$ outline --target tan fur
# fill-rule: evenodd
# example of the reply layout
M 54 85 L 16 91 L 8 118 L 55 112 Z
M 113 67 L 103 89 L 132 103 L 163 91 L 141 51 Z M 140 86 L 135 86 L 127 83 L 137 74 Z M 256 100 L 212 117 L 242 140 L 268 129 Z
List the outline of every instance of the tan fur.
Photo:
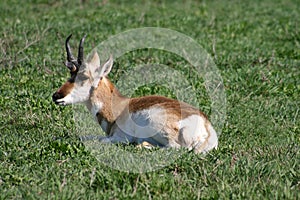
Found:
M 181 119 L 185 118 L 191 115 L 199 115 L 207 119 L 206 115 L 197 109 L 190 105 L 186 103 L 182 102 L 176 100 L 161 96 L 157 96 L 153 95 L 155 96 L 147 96 L 136 98 L 134 98 L 130 99 L 129 109 L 131 113 L 132 112 L 133 112 L 145 109 L 147 109 L 152 106 L 158 106 L 162 107 L 168 111 L 171 115 L 171 113 L 176 115 Z
M 104 107 L 104 111 L 101 113 L 105 116 L 107 116 L 108 121 L 115 120 L 116 116 L 112 117 L 113 112 L 111 110 L 112 108 L 120 110 L 123 110 L 125 106 L 129 105 L 129 112 L 134 112 L 150 108 L 152 106 L 159 106 L 165 108 L 169 112 L 176 115 L 182 119 L 187 117 L 191 115 L 199 115 L 207 119 L 207 116 L 196 108 L 186 103 L 182 102 L 162 96 L 147 96 L 129 99 L 121 95 L 121 94 L 118 90 L 108 79 L 104 77 L 99 83 L 97 90 L 97 99 L 105 103 Z M 96 101 L 95 97 L 91 97 L 91 101 Z M 122 103 L 123 100 L 126 103 Z
M 74 86 L 74 82 L 73 82 L 69 80 L 70 81 L 68 81 L 59 88 L 57 92 L 58 93 L 64 96 L 68 95 L 70 93 Z
M 192 115 L 198 115 L 204 118 L 205 122 L 205 128 L 209 133 L 208 126 L 210 123 L 206 115 L 194 107 L 186 103 L 165 97 L 161 96 L 147 96 L 136 98 L 127 98 L 121 95 L 119 91 L 115 87 L 107 78 L 103 77 L 94 93 L 96 95 L 92 95 L 90 99 L 91 102 L 101 102 L 104 104 L 102 109 L 97 115 L 97 120 L 100 125 L 103 120 L 108 121 L 108 132 L 110 132 L 112 126 L 118 117 L 119 118 L 126 110 L 132 113 L 143 110 L 148 109 L 152 107 L 161 107 L 165 109 L 167 118 L 163 128 L 168 134 L 169 139 L 174 141 L 182 146 L 189 146 L 180 136 L 179 129 L 179 125 L 177 122 L 188 117 Z M 198 147 L 196 151 L 200 153 L 203 148 L 204 149 L 207 144 L 207 138 L 206 141 Z
M 99 101 L 103 102 L 103 108 L 97 115 L 97 120 L 100 125 L 103 120 L 105 120 L 108 124 L 108 130 L 110 131 L 112 125 L 115 121 L 121 114 L 128 104 L 129 99 L 123 97 L 120 93 L 110 81 L 105 77 L 103 77 L 100 81 L 96 90 L 93 94 L 97 94 L 91 96 L 89 101 L 88 104 L 89 105 L 93 102 L 99 102 Z M 90 109 L 89 106 L 87 107 Z
M 169 121 L 177 121 L 185 118 L 191 115 L 199 115 L 207 120 L 207 116 L 196 108 L 186 103 L 182 102 L 176 100 L 161 96 L 147 96 L 135 98 L 130 99 L 123 96 L 121 94 L 113 84 L 105 77 L 103 77 L 98 86 L 95 92 L 96 96 L 92 96 L 90 99 L 91 102 L 95 102 L 100 101 L 104 103 L 103 108 L 99 114 L 109 122 L 114 122 L 126 108 L 129 105 L 129 112 L 133 113 L 141 110 L 148 109 L 153 106 L 163 107 L 168 113 L 169 115 L 173 115 L 177 116 L 176 119 L 169 119 Z
M 154 145 L 170 147 L 186 147 L 193 150 L 197 153 L 209 150 L 217 146 L 218 142 L 216 133 L 212 127 L 206 115 L 194 107 L 186 103 L 176 100 L 161 96 L 147 96 L 136 98 L 129 98 L 122 96 L 118 90 L 106 77 L 112 68 L 113 62 L 112 56 L 104 65 L 100 66 L 100 60 L 98 54 L 95 52 L 90 62 L 82 66 L 79 71 L 71 72 L 71 77 L 53 96 L 53 101 L 60 105 L 65 105 L 82 102 L 86 103 L 87 108 L 96 116 L 97 120 L 108 136 L 102 141 L 107 142 L 123 142 L 130 138 L 130 142 L 139 143 L 143 146 L 148 147 Z M 148 123 L 152 126 L 145 129 L 141 126 L 137 126 L 133 120 L 134 116 L 137 122 Z M 155 134 L 151 136 L 153 128 Z M 211 135 L 214 136 L 209 140 Z

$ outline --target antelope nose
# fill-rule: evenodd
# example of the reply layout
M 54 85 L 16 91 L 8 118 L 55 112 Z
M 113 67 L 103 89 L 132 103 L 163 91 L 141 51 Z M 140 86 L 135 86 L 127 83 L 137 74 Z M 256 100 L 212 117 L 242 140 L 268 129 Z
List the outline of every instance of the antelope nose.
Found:
M 52 99 L 55 103 L 56 101 L 57 100 L 62 98 L 62 95 L 60 93 L 56 92 L 52 95 Z

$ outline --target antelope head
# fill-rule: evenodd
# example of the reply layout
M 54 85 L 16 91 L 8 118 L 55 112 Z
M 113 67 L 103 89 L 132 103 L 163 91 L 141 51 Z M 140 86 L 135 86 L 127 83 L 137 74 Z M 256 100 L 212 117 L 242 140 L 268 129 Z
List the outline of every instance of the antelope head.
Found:
M 80 40 L 77 60 L 73 55 L 70 48 L 69 41 L 72 35 L 70 35 L 66 40 L 65 44 L 67 55 L 67 60 L 65 64 L 70 71 L 71 77 L 53 94 L 52 98 L 55 103 L 59 105 L 66 105 L 78 103 L 83 103 L 87 102 L 90 96 L 90 91 L 93 85 L 95 86 L 99 83 L 98 76 L 99 72 L 95 73 L 95 71 L 104 68 L 100 68 L 100 59 L 96 51 L 94 53 L 91 59 L 87 62 L 84 61 L 84 56 L 83 45 L 86 35 Z M 109 65 L 110 67 L 112 64 L 112 58 L 110 58 L 108 62 L 102 67 Z M 97 81 L 95 79 L 94 74 L 97 74 Z M 105 70 L 103 70 L 102 75 L 105 75 Z M 97 83 L 93 83 L 96 81 Z

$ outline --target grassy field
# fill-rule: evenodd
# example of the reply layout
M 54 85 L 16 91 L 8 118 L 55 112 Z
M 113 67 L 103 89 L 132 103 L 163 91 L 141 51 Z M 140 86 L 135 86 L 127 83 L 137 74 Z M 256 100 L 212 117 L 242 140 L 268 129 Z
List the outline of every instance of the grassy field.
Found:
M 300 117 L 300 5 L 297 0 L 209 1 L 142 1 L 123 1 L 119 3 L 115 1 L 59 1 L 33 0 L 29 1 L 1 0 L 0 5 L 0 139 L 0 199 L 172 199 L 300 199 Z M 115 170 L 99 162 L 78 138 L 72 107 L 57 107 L 50 98 L 55 91 L 69 77 L 68 70 L 61 64 L 65 60 L 64 39 L 73 32 L 72 45 L 76 45 L 84 33 L 89 34 L 85 44 L 86 51 L 92 50 L 97 44 L 113 35 L 131 29 L 141 27 L 162 27 L 178 31 L 191 37 L 212 55 L 224 82 L 227 101 L 227 111 L 226 120 L 219 138 L 219 149 L 206 156 L 185 152 L 170 164 L 156 171 L 144 173 L 132 173 Z M 119 76 L 132 66 L 143 63 L 161 63 L 179 68 L 185 61 L 169 53 L 152 50 L 139 50 L 125 55 L 115 61 L 115 67 L 110 77 L 113 82 L 117 82 Z M 210 102 L 199 79 L 194 78 L 191 84 L 200 91 L 198 95 L 199 107 L 210 115 Z M 169 91 L 151 86 L 140 88 L 135 95 L 158 93 L 170 96 Z M 130 147 L 122 147 L 129 151 L 138 151 L 142 154 L 148 152 Z

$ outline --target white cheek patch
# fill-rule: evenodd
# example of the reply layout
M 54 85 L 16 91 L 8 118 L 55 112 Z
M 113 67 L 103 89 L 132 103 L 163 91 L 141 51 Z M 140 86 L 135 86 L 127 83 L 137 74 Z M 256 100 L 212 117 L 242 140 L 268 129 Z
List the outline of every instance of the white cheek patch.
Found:
M 88 82 L 81 85 L 75 83 L 75 85 L 71 92 L 68 95 L 61 99 L 57 100 L 58 104 L 61 105 L 65 105 L 79 103 L 83 103 L 87 101 L 90 95 L 90 90 L 91 86 Z

